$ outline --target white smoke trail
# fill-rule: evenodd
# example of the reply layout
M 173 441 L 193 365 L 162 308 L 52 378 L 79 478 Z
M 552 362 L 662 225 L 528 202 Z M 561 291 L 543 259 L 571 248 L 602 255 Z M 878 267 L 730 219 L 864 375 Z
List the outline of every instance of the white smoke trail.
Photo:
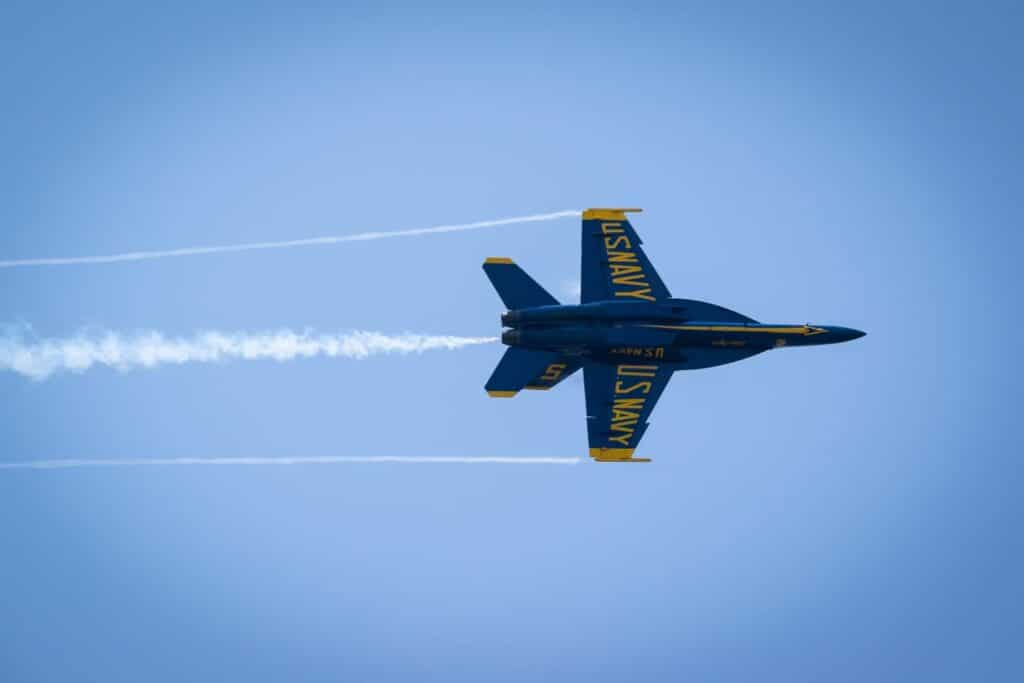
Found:
M 59 371 L 83 372 L 97 364 L 125 371 L 162 365 L 242 359 L 248 360 L 271 359 L 279 361 L 318 356 L 361 359 L 380 354 L 409 354 L 438 349 L 455 350 L 466 346 L 497 342 L 496 337 L 467 337 L 412 334 L 388 335 L 377 332 L 356 331 L 334 334 L 319 334 L 308 331 L 300 333 L 288 330 L 250 334 L 244 333 L 202 332 L 190 338 L 168 338 L 157 332 L 140 332 L 128 337 L 109 331 L 90 335 L 84 332 L 69 338 L 25 341 L 25 328 L 8 331 L 0 340 L 0 370 L 12 371 L 36 380 L 42 380 Z
M 463 224 L 442 225 L 431 227 L 382 232 L 370 232 L 292 240 L 202 247 L 191 247 L 157 251 L 142 251 L 100 256 L 41 258 L 0 260 L 0 268 L 95 264 L 146 260 L 164 258 L 208 254 L 335 244 L 344 242 L 365 241 L 475 230 L 507 225 L 555 220 L 566 217 L 582 215 L 580 210 L 566 210 L 545 214 L 538 214 L 481 221 Z
M 579 457 L 472 457 L 450 456 L 326 456 L 322 457 L 278 457 L 199 458 L 137 459 L 61 459 L 12 462 L 0 462 L 0 470 L 45 470 L 79 468 L 114 467 L 188 466 L 228 466 L 232 465 L 261 466 L 344 464 L 500 464 L 523 465 L 574 465 L 580 462 Z

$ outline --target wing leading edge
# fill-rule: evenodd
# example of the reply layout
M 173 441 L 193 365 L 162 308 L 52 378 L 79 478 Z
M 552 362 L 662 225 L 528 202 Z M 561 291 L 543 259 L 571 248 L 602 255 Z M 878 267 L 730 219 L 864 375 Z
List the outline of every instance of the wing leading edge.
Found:
M 610 462 L 649 462 L 649 459 L 638 459 L 631 457 L 648 426 L 648 419 L 656 403 L 674 371 L 660 364 L 623 364 L 617 365 L 587 364 L 584 368 L 588 437 L 591 457 L 597 461 Z
M 630 301 L 656 301 L 671 298 L 670 293 L 641 247 L 642 241 L 626 217 L 627 212 L 639 212 L 641 209 L 587 209 L 582 214 L 581 303 L 607 300 Z

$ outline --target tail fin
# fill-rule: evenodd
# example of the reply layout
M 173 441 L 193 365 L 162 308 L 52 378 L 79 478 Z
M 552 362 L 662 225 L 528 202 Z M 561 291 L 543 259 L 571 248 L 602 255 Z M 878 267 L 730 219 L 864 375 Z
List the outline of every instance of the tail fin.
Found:
M 483 269 L 508 310 L 513 310 L 548 305 L 558 305 L 559 302 L 509 258 L 499 257 L 489 257 L 484 262 Z
M 535 379 L 542 375 L 551 364 L 557 362 L 559 356 L 558 352 L 538 351 L 514 347 L 510 347 L 506 351 L 484 387 L 491 397 L 512 397 Z

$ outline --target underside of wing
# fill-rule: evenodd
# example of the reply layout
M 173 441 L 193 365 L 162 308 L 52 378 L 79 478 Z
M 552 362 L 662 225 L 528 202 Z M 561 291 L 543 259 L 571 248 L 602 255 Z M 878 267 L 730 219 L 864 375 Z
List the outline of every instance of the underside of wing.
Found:
M 485 389 L 490 397 L 509 398 L 514 396 L 521 390 L 528 387 L 532 380 L 544 374 L 550 365 L 558 362 L 559 354 L 553 352 L 532 350 L 516 347 L 508 347 L 492 374 L 485 385 Z
M 542 372 L 525 385 L 525 389 L 532 390 L 549 390 L 579 370 L 582 365 L 581 361 L 577 358 L 563 355 L 547 365 Z
M 670 298 L 669 292 L 641 247 L 642 241 L 626 217 L 626 213 L 640 211 L 640 209 L 589 209 L 583 212 L 582 220 L 581 271 L 581 303 L 606 300 L 629 301 L 658 301 Z
M 660 364 L 623 364 L 617 365 L 589 364 L 584 367 L 588 437 L 591 457 L 602 462 L 645 462 L 649 460 L 632 458 L 633 454 L 648 426 L 648 418 L 672 374 L 671 368 Z

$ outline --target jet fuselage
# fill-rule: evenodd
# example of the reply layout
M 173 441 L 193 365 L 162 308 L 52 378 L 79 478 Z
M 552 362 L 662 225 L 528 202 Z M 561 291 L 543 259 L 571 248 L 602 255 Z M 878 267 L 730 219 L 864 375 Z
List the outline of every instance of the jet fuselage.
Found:
M 770 324 L 751 322 L 727 309 L 697 301 L 676 299 L 655 303 L 643 303 L 608 301 L 577 305 L 545 306 L 509 311 L 502 315 L 502 340 L 506 345 L 560 353 L 602 363 L 622 363 L 631 360 L 654 360 L 679 370 L 704 368 L 733 362 L 773 348 L 829 344 L 847 341 L 863 336 L 864 332 L 846 327 L 804 324 Z M 714 319 L 717 311 L 722 319 Z

